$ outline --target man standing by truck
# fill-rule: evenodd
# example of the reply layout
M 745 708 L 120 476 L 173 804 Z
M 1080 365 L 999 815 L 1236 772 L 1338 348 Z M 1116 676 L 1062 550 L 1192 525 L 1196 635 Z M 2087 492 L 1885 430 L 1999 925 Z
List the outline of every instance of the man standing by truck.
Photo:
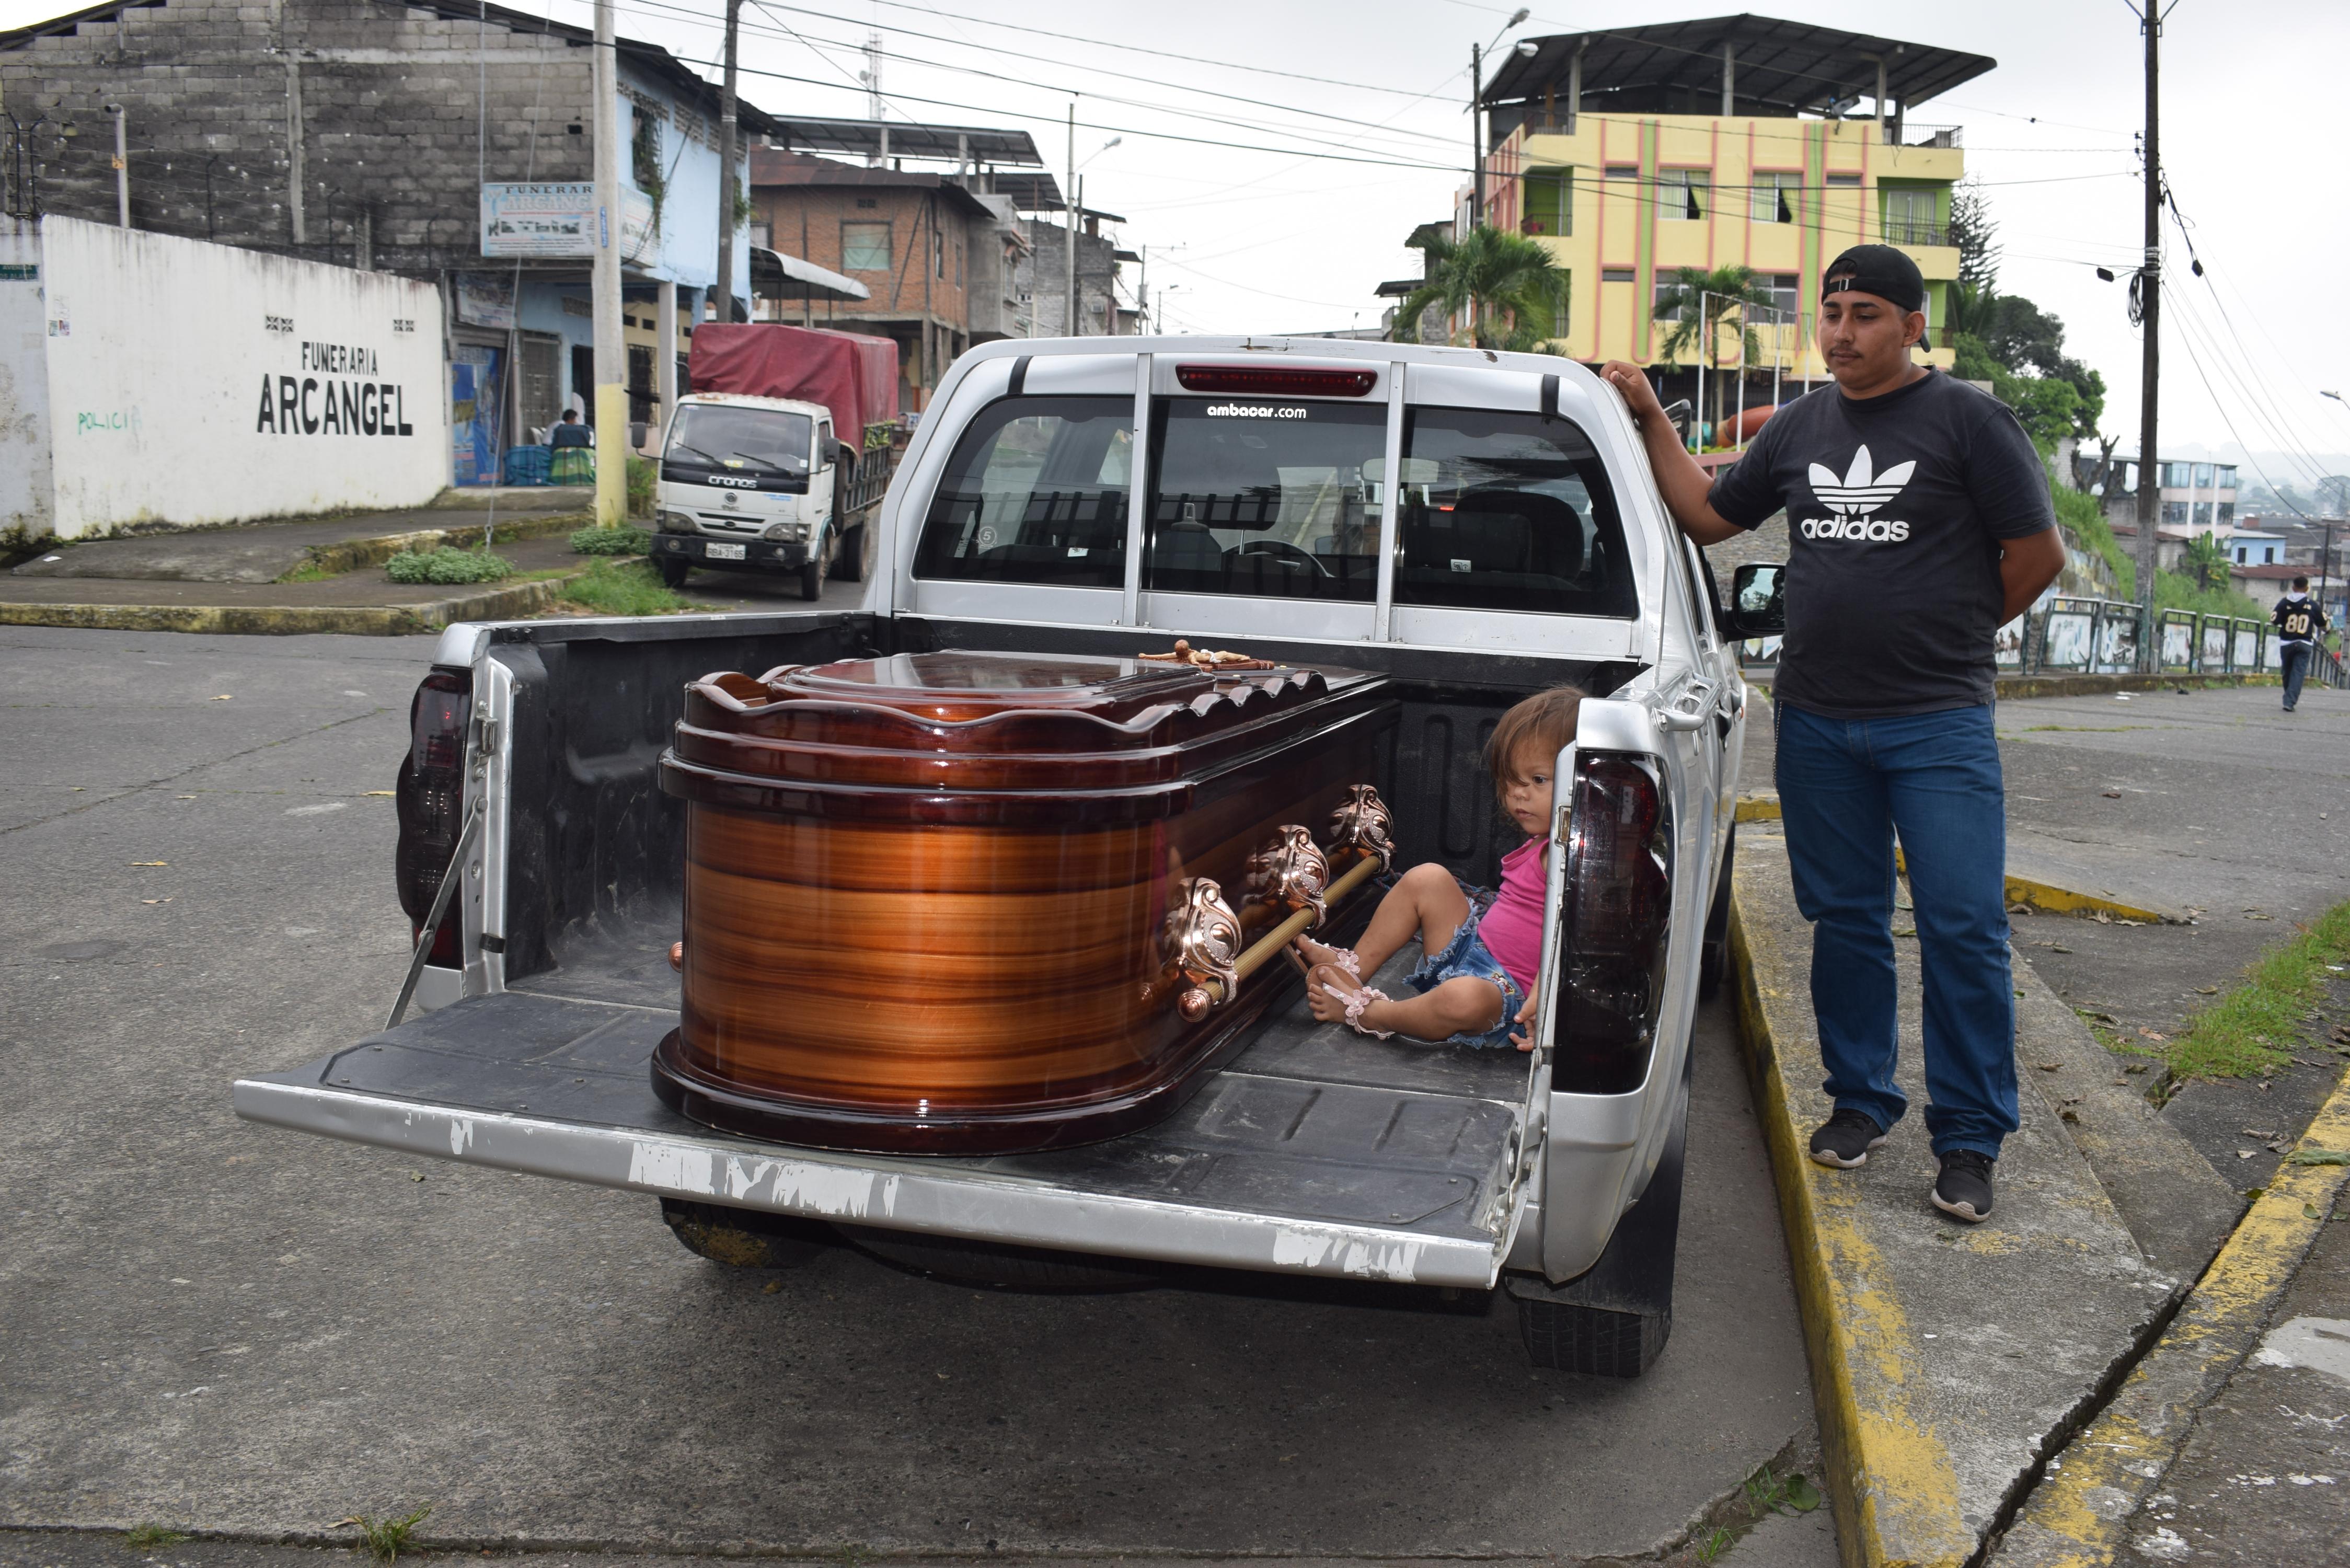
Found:
M 1893 935 L 1896 831 L 1907 858 L 1922 958 L 1927 1123 L 1940 1168 L 1930 1201 L 1970 1224 L 1991 1213 L 1993 1162 L 2017 1119 L 2013 1003 L 2005 910 L 2003 793 L 1994 728 L 1994 634 L 2053 582 L 2064 563 L 2044 469 L 2012 411 L 1994 399 L 1911 359 L 1926 331 L 1924 281 L 1914 261 L 1894 246 L 1862 244 L 1842 254 L 1824 275 L 1815 340 L 1835 381 L 1776 410 L 1736 466 L 1714 481 L 1685 450 L 1640 369 L 1614 361 L 1602 373 L 1627 399 L 1666 503 L 1682 530 L 1701 546 L 1728 539 L 1784 508 L 1791 524 L 1785 634 L 1774 693 L 1778 783 L 1796 903 L 1814 926 L 1812 994 L 1834 1113 L 1809 1140 L 1814 1160 L 1843 1169 L 1861 1166 L 1908 1106 L 1896 1080 L 1898 1010 Z

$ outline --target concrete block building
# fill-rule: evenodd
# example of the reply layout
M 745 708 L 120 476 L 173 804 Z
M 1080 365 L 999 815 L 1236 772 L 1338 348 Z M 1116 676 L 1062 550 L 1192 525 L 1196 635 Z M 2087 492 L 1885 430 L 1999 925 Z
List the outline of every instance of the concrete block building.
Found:
M 594 373 L 588 256 L 486 254 L 490 190 L 522 186 L 577 216 L 579 187 L 593 181 L 591 34 L 502 6 L 440 0 L 122 0 L 0 35 L 0 97 L 22 130 L 10 135 L 8 210 L 114 223 L 121 218 L 114 156 L 117 109 L 127 145 L 128 226 L 433 282 L 445 296 L 452 407 L 462 409 L 453 477 L 463 483 L 497 478 L 503 452 L 591 398 Z M 622 39 L 619 50 L 628 340 L 634 417 L 654 421 L 658 356 L 683 354 L 695 307 L 716 287 L 719 94 L 687 65 L 656 46 Z M 666 330 L 653 319 L 663 284 L 679 290 L 681 321 Z M 774 123 L 748 103 L 738 111 L 745 144 Z M 736 244 L 733 293 L 749 295 L 747 243 Z

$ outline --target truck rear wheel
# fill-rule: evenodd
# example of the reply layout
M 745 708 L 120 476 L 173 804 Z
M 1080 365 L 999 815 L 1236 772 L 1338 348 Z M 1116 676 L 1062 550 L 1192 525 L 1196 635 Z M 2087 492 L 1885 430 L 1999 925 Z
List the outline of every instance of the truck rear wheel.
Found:
M 672 590 L 684 585 L 691 568 L 685 560 L 677 556 L 659 556 L 654 557 L 654 566 L 662 583 Z
M 843 531 L 839 553 L 832 566 L 832 575 L 838 579 L 850 582 L 865 581 L 870 570 L 874 533 L 866 524 L 858 524 Z
M 834 1240 L 827 1228 L 819 1223 L 748 1210 L 662 1198 L 661 1217 L 681 1245 L 697 1255 L 727 1267 L 774 1270 L 800 1267 L 825 1252 Z
M 810 561 L 802 569 L 800 575 L 800 587 L 802 600 L 811 602 L 816 601 L 821 596 L 825 567 L 821 561 Z
M 1686 1056 L 1673 1128 L 1645 1191 L 1619 1220 L 1596 1264 L 1580 1277 L 1556 1286 L 1536 1274 L 1505 1273 L 1503 1284 L 1518 1304 L 1522 1340 L 1534 1366 L 1589 1375 L 1628 1378 L 1643 1375 L 1663 1352 L 1672 1326 L 1672 1296 L 1684 1164 L 1690 1064 Z

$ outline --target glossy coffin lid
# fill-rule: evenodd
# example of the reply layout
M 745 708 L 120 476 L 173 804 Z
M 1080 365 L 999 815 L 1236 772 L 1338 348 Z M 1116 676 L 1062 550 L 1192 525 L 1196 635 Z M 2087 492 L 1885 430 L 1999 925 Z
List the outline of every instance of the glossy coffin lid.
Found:
M 664 788 L 688 802 L 683 1024 L 656 1056 L 656 1085 L 678 1108 L 716 1125 L 800 1143 L 907 1152 L 972 1153 L 1041 1148 L 1106 1137 L 1173 1111 L 1194 1081 L 1286 985 L 1287 965 L 1269 965 L 1204 1017 L 1186 1020 L 1173 1004 L 1166 925 L 1201 877 L 1216 881 L 1251 934 L 1288 915 L 1290 907 L 1245 901 L 1252 857 L 1278 845 L 1285 824 L 1323 837 L 1353 786 L 1373 782 L 1378 734 L 1396 719 L 1381 677 L 1339 669 L 1278 669 L 1230 676 L 1131 659 L 941 652 L 708 677 L 692 684 L 662 774 Z M 1325 930 L 1357 924 L 1370 899 L 1357 893 Z

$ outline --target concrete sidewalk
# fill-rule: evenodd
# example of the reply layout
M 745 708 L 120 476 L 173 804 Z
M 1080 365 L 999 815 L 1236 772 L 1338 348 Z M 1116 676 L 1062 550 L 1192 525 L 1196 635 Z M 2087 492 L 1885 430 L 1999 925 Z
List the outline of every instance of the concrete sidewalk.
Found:
M 484 528 L 494 519 L 500 542 L 581 526 L 592 519 L 592 494 L 579 487 L 544 487 L 488 492 L 452 491 L 424 508 L 344 514 L 328 517 L 195 529 L 182 529 L 62 544 L 16 566 L 0 581 L 0 595 L 27 578 L 83 578 L 260 585 L 272 583 L 308 564 L 327 571 L 344 571 L 388 558 L 400 549 L 439 543 L 477 543 Z
M 1816 1028 L 1809 1003 L 1809 932 L 1795 908 L 1774 823 L 1741 825 L 1733 928 L 1748 1063 L 1772 1153 L 1811 1354 L 1828 1476 L 1849 1563 L 1961 1564 L 2010 1520 L 2043 1461 L 2066 1440 L 2111 1380 L 2142 1351 L 2234 1217 L 2235 1199 L 2181 1135 L 2111 1084 L 2105 1053 L 2023 961 L 2016 964 L 2022 1126 L 2002 1151 L 1998 1210 L 1982 1227 L 1960 1227 L 1928 1205 L 1935 1165 L 1919 1116 L 1908 1116 L 1864 1169 L 1841 1173 L 1813 1165 L 1804 1149 L 1810 1130 L 1832 1109 L 1821 1090 Z M 1902 1076 L 1919 1088 L 1917 945 L 1902 940 Z
M 478 493 L 451 493 L 455 501 L 421 509 L 358 514 L 305 521 L 153 534 L 63 545 L 0 576 L 0 625 L 39 625 L 114 629 L 270 635 L 330 633 L 398 636 L 429 632 L 457 620 L 514 618 L 543 612 L 555 604 L 559 584 L 551 580 L 452 585 L 394 583 L 377 567 L 402 550 L 474 546 L 494 522 L 497 552 L 522 574 L 571 572 L 588 564 L 568 549 L 567 535 L 593 521 L 579 489 L 498 491 L 494 510 Z

